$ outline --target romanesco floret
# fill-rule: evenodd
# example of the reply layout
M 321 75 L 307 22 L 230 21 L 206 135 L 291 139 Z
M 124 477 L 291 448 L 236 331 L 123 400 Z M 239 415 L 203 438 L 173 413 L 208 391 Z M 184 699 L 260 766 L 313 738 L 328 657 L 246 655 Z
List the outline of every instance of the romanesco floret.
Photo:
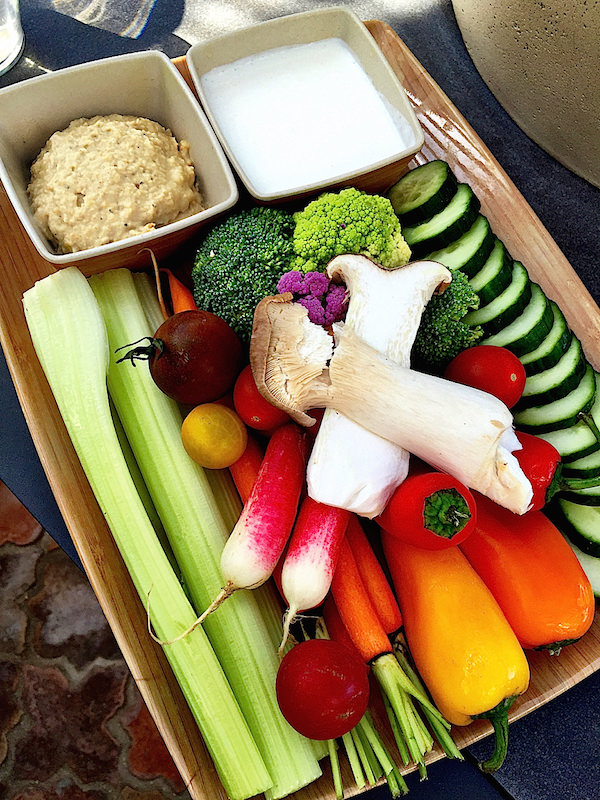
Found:
M 292 292 L 294 301 L 307 309 L 309 318 L 312 322 L 319 325 L 328 326 L 345 318 L 348 302 L 346 287 L 341 284 L 335 284 L 324 273 L 313 271 L 305 273 L 297 270 L 293 270 L 284 274 L 279 280 L 277 288 L 279 293 Z
M 223 318 L 238 334 L 243 340 L 249 340 L 255 307 L 263 297 L 276 294 L 278 278 L 289 269 L 292 252 L 291 240 L 294 227 L 293 215 L 285 210 L 272 207 L 254 207 L 233 213 L 213 228 L 200 244 L 192 271 L 195 301 L 199 308 L 210 311 Z
M 322 271 L 330 260 L 336 256 L 347 253 L 366 255 L 383 267 L 394 268 L 406 264 L 410 259 L 410 250 L 402 235 L 399 221 L 389 200 L 381 196 L 369 194 L 353 188 L 347 188 L 336 193 L 330 192 L 322 194 L 294 215 L 296 225 L 293 237 L 294 257 L 292 263 L 292 269 L 307 271 Z
M 441 374 L 449 362 L 460 352 L 476 344 L 483 334 L 481 326 L 471 326 L 463 319 L 469 310 L 479 307 L 479 297 L 469 283 L 467 276 L 456 269 L 452 275 L 452 281 L 442 294 L 432 296 L 424 311 L 412 350 L 412 363 L 416 369 Z

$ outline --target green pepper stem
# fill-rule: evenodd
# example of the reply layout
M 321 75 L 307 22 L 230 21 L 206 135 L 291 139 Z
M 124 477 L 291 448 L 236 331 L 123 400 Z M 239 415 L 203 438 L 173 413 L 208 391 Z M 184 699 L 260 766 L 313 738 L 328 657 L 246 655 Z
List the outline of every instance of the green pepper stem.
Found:
M 444 538 L 450 539 L 463 529 L 471 517 L 470 509 L 465 499 L 458 490 L 451 488 L 437 490 L 426 497 L 423 504 L 423 524 L 426 529 Z

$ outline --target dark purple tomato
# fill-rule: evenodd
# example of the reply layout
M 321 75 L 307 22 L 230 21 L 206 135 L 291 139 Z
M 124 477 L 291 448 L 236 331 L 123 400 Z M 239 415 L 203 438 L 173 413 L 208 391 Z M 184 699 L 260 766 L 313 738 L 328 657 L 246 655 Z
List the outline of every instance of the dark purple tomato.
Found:
M 243 345 L 235 332 L 224 320 L 208 311 L 200 310 L 187 310 L 172 315 L 163 322 L 147 345 L 135 347 L 126 354 L 123 359 L 147 359 L 152 377 L 158 387 L 167 395 L 182 404 L 195 405 L 211 402 L 220 398 L 231 389 L 245 362 Z
M 365 713 L 369 699 L 369 687 L 368 674 L 364 664 L 358 653 L 335 641 L 324 639 L 304 641 L 294 646 L 284 657 L 279 668 L 276 681 L 276 690 L 278 702 L 283 715 L 293 728 L 306 737 L 319 740 L 332 739 L 343 735 L 355 727 Z

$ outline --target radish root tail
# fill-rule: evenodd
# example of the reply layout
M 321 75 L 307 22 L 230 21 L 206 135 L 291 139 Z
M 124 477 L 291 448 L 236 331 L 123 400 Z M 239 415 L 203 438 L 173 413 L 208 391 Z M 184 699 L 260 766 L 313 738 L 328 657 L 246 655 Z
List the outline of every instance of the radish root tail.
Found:
M 281 642 L 278 651 L 280 658 L 284 655 L 284 650 L 290 635 L 290 627 L 297 615 L 297 608 L 293 606 L 290 606 L 285 613 L 283 621 L 283 633 Z
M 162 646 L 173 644 L 185 638 L 195 630 L 198 626 L 202 625 L 206 618 L 212 613 L 227 599 L 238 589 L 231 581 L 226 584 L 208 607 L 189 627 L 176 637 L 169 640 L 163 640 L 156 636 L 152 629 L 150 614 L 150 596 L 151 588 L 148 592 L 147 597 L 147 614 L 148 630 L 150 635 L 153 640 Z

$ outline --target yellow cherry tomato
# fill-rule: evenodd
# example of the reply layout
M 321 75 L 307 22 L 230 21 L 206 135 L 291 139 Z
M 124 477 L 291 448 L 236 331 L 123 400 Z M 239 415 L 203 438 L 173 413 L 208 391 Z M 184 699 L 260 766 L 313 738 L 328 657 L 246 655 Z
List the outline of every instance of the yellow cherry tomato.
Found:
M 220 469 L 228 467 L 240 458 L 247 444 L 247 428 L 235 411 L 226 406 L 216 403 L 206 403 L 195 407 L 184 420 L 181 433 L 183 446 L 190 457 L 201 466 L 211 469 Z

